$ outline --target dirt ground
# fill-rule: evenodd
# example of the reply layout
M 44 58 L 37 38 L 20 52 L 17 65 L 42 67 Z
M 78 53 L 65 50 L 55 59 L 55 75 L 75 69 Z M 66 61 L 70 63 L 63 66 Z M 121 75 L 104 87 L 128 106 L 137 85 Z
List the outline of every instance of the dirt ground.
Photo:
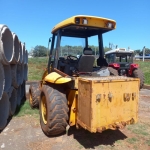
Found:
M 150 90 L 143 89 L 140 91 L 139 114 L 139 121 L 137 124 L 128 126 L 121 130 L 111 131 L 113 130 L 108 130 L 101 133 L 92 134 L 87 131 L 83 129 L 76 130 L 75 128 L 70 128 L 69 133 L 56 137 L 49 137 L 45 136 L 41 130 L 39 122 L 39 118 L 33 117 L 34 116 L 14 117 L 12 118 L 9 123 L 6 127 L 0 134 L 0 149 L 9 150 L 82 150 L 86 149 L 107 150 L 128 150 L 126 149 L 136 150 L 140 149 L 145 150 L 150 150 Z

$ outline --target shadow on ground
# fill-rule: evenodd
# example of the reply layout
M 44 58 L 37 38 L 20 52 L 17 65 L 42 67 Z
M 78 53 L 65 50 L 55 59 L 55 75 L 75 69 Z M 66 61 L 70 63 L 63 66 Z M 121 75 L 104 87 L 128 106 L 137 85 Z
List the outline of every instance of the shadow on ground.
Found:
M 114 146 L 114 143 L 118 140 L 123 140 L 127 138 L 128 137 L 121 132 L 122 131 L 116 130 L 107 130 L 101 133 L 90 133 L 89 131 L 82 129 L 77 130 L 75 127 L 71 127 L 68 133 L 68 135 L 73 135 L 76 140 L 85 148 L 94 148 L 95 146 L 106 145 Z
M 18 115 L 18 114 L 23 106 L 26 100 L 26 99 L 25 95 L 21 100 L 21 102 L 20 106 L 17 106 L 16 108 L 16 112 L 15 110 L 14 116 Z
M 14 116 L 18 114 L 20 112 L 21 106 L 22 108 L 26 100 L 26 99 L 25 95 L 21 100 L 21 102 L 20 106 L 17 106 L 16 108 L 16 112 L 15 110 Z M 5 129 L 12 119 L 13 116 L 9 116 L 7 120 L 7 124 L 5 126 L 1 131 L 0 129 L 0 134 L 4 129 L 5 131 Z

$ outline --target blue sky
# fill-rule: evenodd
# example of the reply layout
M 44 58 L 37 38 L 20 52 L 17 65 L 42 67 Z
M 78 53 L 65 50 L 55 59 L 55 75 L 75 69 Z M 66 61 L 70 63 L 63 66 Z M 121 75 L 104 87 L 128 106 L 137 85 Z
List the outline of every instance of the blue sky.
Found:
M 116 30 L 107 33 L 103 35 L 104 46 L 109 46 L 109 42 L 110 42 L 121 47 L 127 48 L 129 45 L 131 49 L 141 49 L 145 46 L 150 49 L 150 0 L 89 0 L 42 0 L 0 0 L 0 24 L 6 24 L 12 32 L 16 33 L 21 41 L 26 43 L 26 48 L 29 52 L 32 47 L 34 47 L 37 45 L 42 45 L 47 47 L 48 43 L 48 39 L 51 35 L 51 30 L 57 23 L 74 15 L 91 15 L 108 18 L 116 20 L 117 24 Z

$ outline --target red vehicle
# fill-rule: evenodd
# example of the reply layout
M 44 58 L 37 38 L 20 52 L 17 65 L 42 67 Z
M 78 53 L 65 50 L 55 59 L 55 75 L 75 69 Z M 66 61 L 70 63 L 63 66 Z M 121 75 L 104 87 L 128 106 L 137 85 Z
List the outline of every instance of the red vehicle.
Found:
M 127 50 L 123 48 L 119 48 L 117 49 L 111 50 L 105 53 L 105 57 L 108 63 L 109 67 L 111 67 L 117 70 L 119 75 L 122 76 L 126 76 L 131 77 L 140 78 L 140 88 L 142 88 L 144 84 L 144 76 L 143 72 L 139 69 L 139 65 L 134 63 L 133 62 L 134 51 L 132 50 Z

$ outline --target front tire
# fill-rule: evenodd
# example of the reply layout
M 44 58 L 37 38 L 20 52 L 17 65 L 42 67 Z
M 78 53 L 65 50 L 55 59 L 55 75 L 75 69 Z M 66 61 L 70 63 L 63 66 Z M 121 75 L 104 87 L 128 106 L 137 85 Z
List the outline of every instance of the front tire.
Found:
M 143 72 L 139 69 L 135 69 L 132 74 L 132 76 L 136 78 L 140 78 L 140 88 L 141 90 L 144 85 L 144 76 Z
M 68 108 L 66 96 L 62 91 L 55 88 L 51 87 L 48 85 L 43 85 L 42 87 L 42 91 L 40 101 L 40 121 L 41 127 L 44 133 L 48 136 L 53 136 L 58 135 L 62 133 L 66 130 L 66 126 L 68 125 L 67 120 L 68 122 Z
M 31 108 L 34 109 L 32 108 L 37 108 L 39 105 L 40 96 L 41 92 L 39 88 L 39 85 L 37 84 L 31 84 L 29 90 L 29 103 Z

